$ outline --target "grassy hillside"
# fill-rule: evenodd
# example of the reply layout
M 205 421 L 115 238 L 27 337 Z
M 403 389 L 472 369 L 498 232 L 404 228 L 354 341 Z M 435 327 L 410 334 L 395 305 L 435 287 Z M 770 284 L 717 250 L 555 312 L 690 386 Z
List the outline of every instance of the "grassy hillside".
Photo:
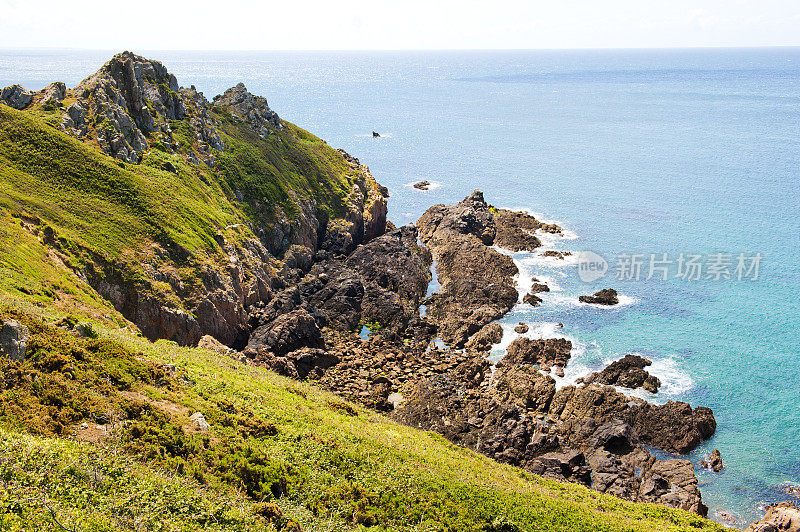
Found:
M 636 505 L 577 486 L 541 479 L 451 444 L 439 436 L 402 426 L 308 386 L 202 349 L 182 348 L 164 340 L 153 344 L 124 329 L 100 327 L 100 339 L 79 338 L 51 324 L 57 317 L 39 318 L 18 304 L 0 310 L 0 318 L 19 318 L 31 328 L 30 356 L 23 364 L 5 363 L 0 403 L 2 461 L 0 465 L 0 530 L 54 525 L 54 518 L 69 528 L 78 525 L 83 530 L 110 530 L 122 523 L 137 523 L 135 530 L 250 530 L 266 523 L 264 502 L 275 502 L 287 516 L 274 522 L 277 528 L 291 528 L 290 518 L 307 528 L 331 530 L 365 527 L 404 530 L 721 530 L 719 526 L 692 514 L 655 505 Z M 206 434 L 192 428 L 188 417 L 200 411 L 212 426 Z M 109 439 L 98 439 L 98 422 L 108 429 Z
M 264 141 L 223 111 L 215 110 L 226 147 L 213 170 L 162 150 L 154 142 L 139 166 L 121 163 L 53 128 L 57 116 L 45 110 L 19 112 L 0 105 L 0 320 L 17 319 L 31 328 L 26 361 L 19 363 L 0 358 L 0 530 L 298 530 L 430 530 L 507 532 L 541 530 L 722 530 L 718 525 L 695 515 L 661 506 L 633 504 L 574 485 L 545 480 L 452 445 L 439 436 L 400 425 L 316 389 L 204 349 L 182 348 L 168 341 L 149 342 L 86 283 L 80 272 L 99 257 L 134 284 L 142 275 L 141 264 L 153 243 L 188 259 L 177 267 L 187 284 L 203 263 L 227 260 L 215 237 L 222 230 L 228 239 L 253 236 L 248 224 L 269 224 L 277 216 L 294 216 L 303 200 L 319 201 L 324 216 L 339 217 L 356 175 L 341 156 L 316 137 L 290 124 Z M 91 320 L 97 333 L 82 338 L 73 333 L 74 324 Z M 205 432 L 190 420 L 198 411 L 211 426 Z M 177 140 L 189 134 L 181 122 L 171 124 Z M 152 282 L 150 290 L 171 290 Z M 191 150 L 188 136 L 180 144 Z

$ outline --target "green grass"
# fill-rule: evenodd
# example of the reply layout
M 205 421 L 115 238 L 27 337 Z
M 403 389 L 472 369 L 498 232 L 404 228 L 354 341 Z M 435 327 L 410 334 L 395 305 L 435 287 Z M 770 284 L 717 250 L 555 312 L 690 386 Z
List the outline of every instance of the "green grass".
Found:
M 633 504 L 574 485 L 541 479 L 451 444 L 439 436 L 400 425 L 311 387 L 202 349 L 182 348 L 164 340 L 153 344 L 121 328 L 99 326 L 100 339 L 78 338 L 52 325 L 53 317 L 45 319 L 7 307 L 0 316 L 21 319 L 32 329 L 30 357 L 24 364 L 6 364 L 0 403 L 0 422 L 7 430 L 0 441 L 4 454 L 5 504 L 0 504 L 0 518 L 9 523 L 46 521 L 53 518 L 42 506 L 13 506 L 8 497 L 37 497 L 45 493 L 63 521 L 82 524 L 83 530 L 109 530 L 135 484 L 149 502 L 126 510 L 125 519 L 156 524 L 163 515 L 162 531 L 218 526 L 220 530 L 245 530 L 252 525 L 257 502 L 276 502 L 290 517 L 313 529 L 373 527 L 396 530 L 723 530 L 719 526 L 695 515 L 661 506 Z M 101 413 L 112 412 L 128 421 L 118 424 L 113 437 L 103 445 L 67 443 L 54 437 L 67 434 L 84 419 L 93 424 Z M 213 428 L 206 434 L 185 429 L 190 414 L 201 411 Z M 97 464 L 104 480 L 101 489 L 92 483 L 86 464 Z M 17 458 L 27 453 L 42 457 L 28 461 Z M 200 508 L 197 512 L 184 512 L 185 505 Z M 175 365 L 174 373 L 165 370 L 164 364 Z M 37 439 L 20 434 L 37 433 Z

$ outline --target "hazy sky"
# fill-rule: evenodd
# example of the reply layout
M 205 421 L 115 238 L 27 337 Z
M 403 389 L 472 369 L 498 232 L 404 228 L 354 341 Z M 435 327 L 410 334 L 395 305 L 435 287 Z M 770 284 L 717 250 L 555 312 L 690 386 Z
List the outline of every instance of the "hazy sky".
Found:
M 541 1 L 501 0 L 486 1 L 383 0 L 309 0 L 253 1 L 196 0 L 192 1 L 146 0 L 113 3 L 106 0 L 0 0 L 0 48 L 56 47 L 63 48 L 118 49 L 278 50 L 283 49 L 437 49 L 658 47 L 800 45 L 800 0 L 563 0 Z

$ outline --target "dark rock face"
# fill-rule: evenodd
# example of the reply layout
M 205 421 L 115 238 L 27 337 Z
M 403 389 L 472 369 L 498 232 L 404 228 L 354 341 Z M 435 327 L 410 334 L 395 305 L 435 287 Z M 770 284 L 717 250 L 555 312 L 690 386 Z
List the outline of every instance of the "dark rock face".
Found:
M 28 91 L 18 84 L 4 87 L 0 93 L 0 102 L 9 106 L 15 109 L 21 110 L 26 108 L 33 100 L 34 96 L 32 92 Z
M 711 470 L 715 472 L 720 472 L 724 466 L 720 451 L 718 449 L 714 449 L 704 460 L 700 462 L 700 466 L 707 469 Z
M 233 115 L 242 120 L 248 122 L 261 137 L 266 139 L 269 134 L 270 126 L 278 129 L 282 127 L 280 119 L 274 111 L 270 109 L 265 98 L 249 93 L 243 83 L 239 83 L 222 94 L 214 97 L 213 106 L 225 106 Z
M 403 389 L 404 401 L 391 414 L 393 418 L 411 425 L 438 432 L 450 440 L 499 460 L 545 476 L 582 483 L 597 490 L 634 501 L 668 504 L 704 515 L 707 510 L 701 500 L 692 464 L 685 460 L 658 461 L 643 448 L 644 444 L 670 449 L 680 446 L 644 430 L 641 425 L 645 410 L 652 417 L 660 417 L 664 435 L 675 434 L 679 440 L 694 429 L 704 413 L 699 408 L 680 416 L 668 415 L 673 407 L 661 408 L 624 396 L 610 387 L 599 388 L 594 385 L 578 388 L 568 386 L 556 392 L 554 380 L 527 364 L 504 361 L 497 368 L 489 386 L 484 383 L 488 368 L 485 361 L 475 358 L 448 372 L 429 378 L 409 381 Z
M 442 286 L 440 292 L 431 297 L 428 306 L 428 314 L 439 323 L 439 336 L 446 344 L 458 347 L 463 346 L 471 335 L 488 323 L 500 317 L 513 307 L 518 297 L 513 277 L 518 271 L 511 258 L 489 247 L 494 241 L 496 230 L 494 217 L 479 190 L 455 206 L 436 205 L 427 210 L 419 220 L 420 238 L 431 251 L 437 263 L 437 272 Z
M 248 346 L 248 350 L 264 349 L 277 355 L 284 355 L 303 347 L 324 348 L 324 342 L 319 328 L 313 316 L 303 309 L 296 309 L 286 314 L 282 314 L 270 322 L 255 329 L 251 334 Z
M 0 355 L 16 361 L 23 361 L 26 355 L 27 343 L 29 339 L 29 332 L 28 327 L 14 320 L 10 320 L 2 323 L 0 327 Z
M 603 289 L 590 296 L 579 296 L 579 301 L 584 303 L 595 304 L 610 306 L 618 304 L 618 296 L 616 290 L 612 289 Z
M 596 372 L 588 376 L 581 379 L 581 382 L 588 384 L 595 382 L 599 384 L 614 385 L 633 389 L 641 387 L 652 393 L 657 393 L 661 383 L 658 378 L 649 374 L 644 368 L 651 365 L 651 361 L 640 356 L 627 354 L 623 358 L 612 363 L 600 372 Z

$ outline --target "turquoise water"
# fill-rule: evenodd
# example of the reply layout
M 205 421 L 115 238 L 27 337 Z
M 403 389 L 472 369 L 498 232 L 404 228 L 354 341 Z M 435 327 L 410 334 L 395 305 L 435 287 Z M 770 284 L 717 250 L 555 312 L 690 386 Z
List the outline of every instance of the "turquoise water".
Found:
M 432 203 L 457 201 L 478 187 L 495 206 L 527 208 L 568 228 L 572 238 L 553 241 L 559 249 L 595 251 L 613 264 L 618 254 L 760 253 L 763 257 L 758 281 L 616 280 L 611 270 L 603 281 L 589 286 L 578 279 L 575 266 L 519 254 L 524 277 L 545 276 L 558 290 L 545 295 L 540 309 L 519 305 L 504 322 L 509 327 L 521 319 L 534 325 L 530 334 L 566 334 L 576 345 L 567 379 L 632 351 L 649 356 L 665 386 L 652 400 L 680 399 L 713 408 L 719 425 L 716 436 L 690 457 L 696 462 L 711 448 L 720 448 L 727 468 L 720 474 L 698 472 L 711 518 L 724 511 L 739 517 L 738 525 L 759 517 L 764 502 L 787 498 L 781 483 L 800 483 L 800 340 L 800 230 L 800 49 L 750 50 L 354 53 L 147 53 L 162 60 L 184 85 L 193 83 L 209 97 L 242 80 L 253 93 L 265 95 L 276 112 L 367 162 L 376 178 L 390 188 L 390 217 L 398 224 L 414 221 Z M 35 89 L 57 79 L 73 85 L 109 56 L 104 52 L 0 52 L 0 85 L 18 82 Z M 627 304 L 610 310 L 575 304 L 576 296 L 607 286 L 619 289 Z M 423 178 L 440 185 L 429 192 L 418 192 L 408 185 Z M 372 129 L 384 135 L 373 140 Z

